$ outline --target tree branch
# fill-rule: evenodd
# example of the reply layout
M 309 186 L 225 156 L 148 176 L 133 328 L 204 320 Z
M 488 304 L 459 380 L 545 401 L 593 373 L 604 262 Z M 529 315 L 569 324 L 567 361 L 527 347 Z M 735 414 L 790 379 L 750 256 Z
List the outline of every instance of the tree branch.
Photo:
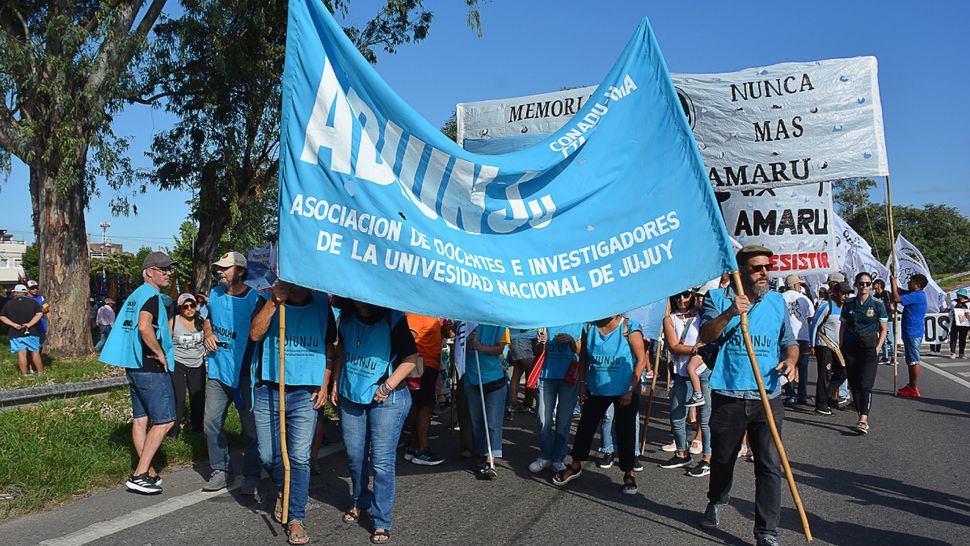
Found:
M 26 155 L 22 145 L 22 130 L 20 124 L 14 117 L 12 111 L 8 108 L 6 104 L 0 101 L 0 147 L 4 148 L 16 156 L 22 158 Z

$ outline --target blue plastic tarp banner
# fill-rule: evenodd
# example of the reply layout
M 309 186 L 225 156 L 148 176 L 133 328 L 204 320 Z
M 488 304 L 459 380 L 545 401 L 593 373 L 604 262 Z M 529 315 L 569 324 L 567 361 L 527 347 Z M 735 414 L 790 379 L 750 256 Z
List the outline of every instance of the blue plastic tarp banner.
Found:
M 279 206 L 279 278 L 308 287 L 396 309 L 488 324 L 525 328 L 592 320 L 637 308 L 734 269 L 733 252 L 700 156 L 649 24 L 645 19 L 595 93 L 571 121 L 537 145 L 502 155 L 479 155 L 463 150 L 404 103 L 363 59 L 319 0 L 290 0 L 283 96 Z

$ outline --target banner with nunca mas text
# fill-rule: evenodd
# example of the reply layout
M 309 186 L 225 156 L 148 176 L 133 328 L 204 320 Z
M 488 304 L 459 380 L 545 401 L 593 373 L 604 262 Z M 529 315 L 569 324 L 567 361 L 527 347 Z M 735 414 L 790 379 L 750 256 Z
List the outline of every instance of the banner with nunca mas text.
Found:
M 461 149 L 404 103 L 363 59 L 319 0 L 290 0 L 283 96 L 281 148 L 279 275 L 287 281 L 379 305 L 435 316 L 515 327 L 533 327 L 592 320 L 641 306 L 735 269 L 730 243 L 700 156 L 650 26 L 645 19 L 595 93 L 567 124 L 537 146 L 504 155 L 482 156 Z
M 875 56 L 805 62 L 791 62 L 718 74 L 672 74 L 682 108 L 698 143 L 711 182 L 717 189 L 775 187 L 856 177 L 889 175 Z M 596 88 L 585 87 L 550 93 L 459 104 L 457 108 L 458 141 L 467 149 L 479 153 L 500 153 L 541 141 L 582 108 Z

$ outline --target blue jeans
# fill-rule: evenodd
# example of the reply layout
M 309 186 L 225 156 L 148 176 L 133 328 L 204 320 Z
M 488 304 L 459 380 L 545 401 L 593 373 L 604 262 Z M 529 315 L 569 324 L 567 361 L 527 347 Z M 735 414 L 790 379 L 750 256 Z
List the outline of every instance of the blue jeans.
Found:
M 605 414 L 601 422 L 601 451 L 605 453 L 616 453 L 616 441 L 614 417 L 614 406 L 610 405 L 607 409 Z M 640 457 L 640 418 L 637 417 L 635 427 L 636 434 L 635 449 L 635 456 Z
M 111 325 L 101 325 L 97 328 L 99 328 L 100 337 L 98 342 L 95 346 L 95 352 L 101 353 L 100 352 L 107 339 L 112 327 Z
M 392 529 L 391 517 L 396 491 L 396 449 L 404 422 L 410 410 L 412 403 L 410 392 L 406 389 L 396 390 L 384 403 L 359 404 L 346 399 L 340 399 L 341 424 L 348 463 L 348 469 L 352 482 L 352 505 L 362 511 L 371 511 L 374 528 Z M 373 493 L 369 487 L 369 470 L 372 466 L 374 474 Z
M 237 389 L 233 389 L 210 377 L 206 382 L 205 391 L 204 421 L 203 427 L 207 444 L 209 463 L 212 470 L 218 470 L 228 473 L 230 469 L 230 460 L 227 440 L 224 428 L 228 408 L 233 401 L 234 393 Z M 248 478 L 260 478 L 260 461 L 258 451 L 258 440 L 250 396 L 249 384 L 241 384 L 238 390 L 243 394 L 244 406 L 239 412 L 245 442 L 243 460 L 243 475 Z
M 562 379 L 542 379 L 539 385 L 538 415 L 540 427 L 539 433 L 541 458 L 557 463 L 562 463 L 568 451 L 568 442 L 571 425 L 573 410 L 576 405 L 578 392 L 578 384 L 568 384 Z
M 487 455 L 489 442 L 491 446 L 491 455 L 498 458 L 502 458 L 502 444 L 504 420 L 504 412 L 508 389 L 507 383 L 498 389 L 484 394 L 486 416 L 483 414 L 482 397 L 479 385 L 465 383 L 464 388 L 470 414 L 475 446 L 475 450 L 480 454 Z
M 303 520 L 308 497 L 310 474 L 309 464 L 311 443 L 314 434 L 317 413 L 309 396 L 318 389 L 307 386 L 305 387 L 289 387 L 284 396 L 287 437 L 287 449 L 291 469 L 290 476 L 289 520 Z M 279 493 L 284 489 L 284 468 L 282 460 L 279 423 L 279 398 L 278 385 L 271 383 L 262 383 L 255 388 L 254 413 L 260 462 L 270 475 Z
M 893 327 L 892 321 L 887 329 L 887 335 L 882 348 L 881 359 L 891 361 L 895 354 L 895 345 Z
M 692 392 L 690 381 L 688 377 L 678 375 L 674 378 L 671 395 L 670 420 L 672 432 L 678 452 L 686 452 L 688 448 L 686 425 L 686 420 L 689 408 L 685 405 Z M 706 369 L 703 373 L 699 374 L 701 389 L 706 401 L 704 405 L 697 407 L 698 415 L 701 425 L 703 456 L 711 456 L 711 444 L 709 422 L 712 409 L 711 391 L 709 381 L 712 371 Z

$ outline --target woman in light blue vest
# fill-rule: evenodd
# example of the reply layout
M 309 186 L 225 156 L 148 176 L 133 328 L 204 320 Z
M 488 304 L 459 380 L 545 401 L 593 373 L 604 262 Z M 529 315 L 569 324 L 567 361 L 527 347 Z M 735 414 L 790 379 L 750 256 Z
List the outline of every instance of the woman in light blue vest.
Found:
M 290 544 L 304 544 L 310 541 L 303 522 L 310 478 L 310 450 L 318 409 L 323 406 L 328 396 L 327 388 L 337 327 L 326 295 L 312 294 L 309 289 L 280 281 L 274 287 L 270 299 L 259 299 L 250 330 L 250 339 L 258 343 L 253 376 L 256 381 L 253 406 L 260 461 L 271 477 L 277 489 L 277 500 L 274 518 L 285 525 Z M 279 425 L 279 308 L 284 304 L 286 310 L 284 393 L 287 450 L 291 470 L 288 521 L 282 521 L 282 496 L 284 476 Z
M 481 458 L 478 476 L 482 479 L 490 480 L 497 477 L 494 465 L 494 459 L 502 457 L 504 410 L 508 392 L 509 382 L 503 366 L 501 355 L 510 342 L 508 328 L 488 325 L 477 325 L 468 337 L 463 388 L 466 396 L 474 441 L 475 450 Z
M 344 298 L 335 298 L 335 305 L 340 308 L 340 321 L 338 327 L 338 342 L 334 370 L 334 382 L 337 386 L 331 394 L 331 400 L 340 410 L 343 435 L 352 485 L 352 506 L 342 517 L 347 524 L 357 522 L 366 511 L 372 521 L 371 543 L 386 544 L 392 525 L 392 511 L 396 490 L 396 449 L 404 422 L 410 410 L 411 398 L 405 379 L 416 366 L 418 354 L 413 336 L 403 313 Z M 374 488 L 370 490 L 369 468 L 374 471 Z
M 576 405 L 578 390 L 579 360 L 578 356 L 583 329 L 582 322 L 570 325 L 548 328 L 546 345 L 538 389 L 539 399 L 538 415 L 540 426 L 540 457 L 529 465 L 529 471 L 536 473 L 550 466 L 557 472 L 565 469 L 564 459 L 568 451 L 568 443 L 573 411 Z
M 560 487 L 582 475 L 582 462 L 588 459 L 595 430 L 609 407 L 614 406 L 620 466 L 624 473 L 622 493 L 627 494 L 637 494 L 637 488 L 634 476 L 636 440 L 636 423 L 638 415 L 641 376 L 646 366 L 646 357 L 641 327 L 637 322 L 617 314 L 588 325 L 583 335 L 580 358 L 579 400 L 584 406 L 574 441 L 571 464 L 553 476 L 553 484 Z

